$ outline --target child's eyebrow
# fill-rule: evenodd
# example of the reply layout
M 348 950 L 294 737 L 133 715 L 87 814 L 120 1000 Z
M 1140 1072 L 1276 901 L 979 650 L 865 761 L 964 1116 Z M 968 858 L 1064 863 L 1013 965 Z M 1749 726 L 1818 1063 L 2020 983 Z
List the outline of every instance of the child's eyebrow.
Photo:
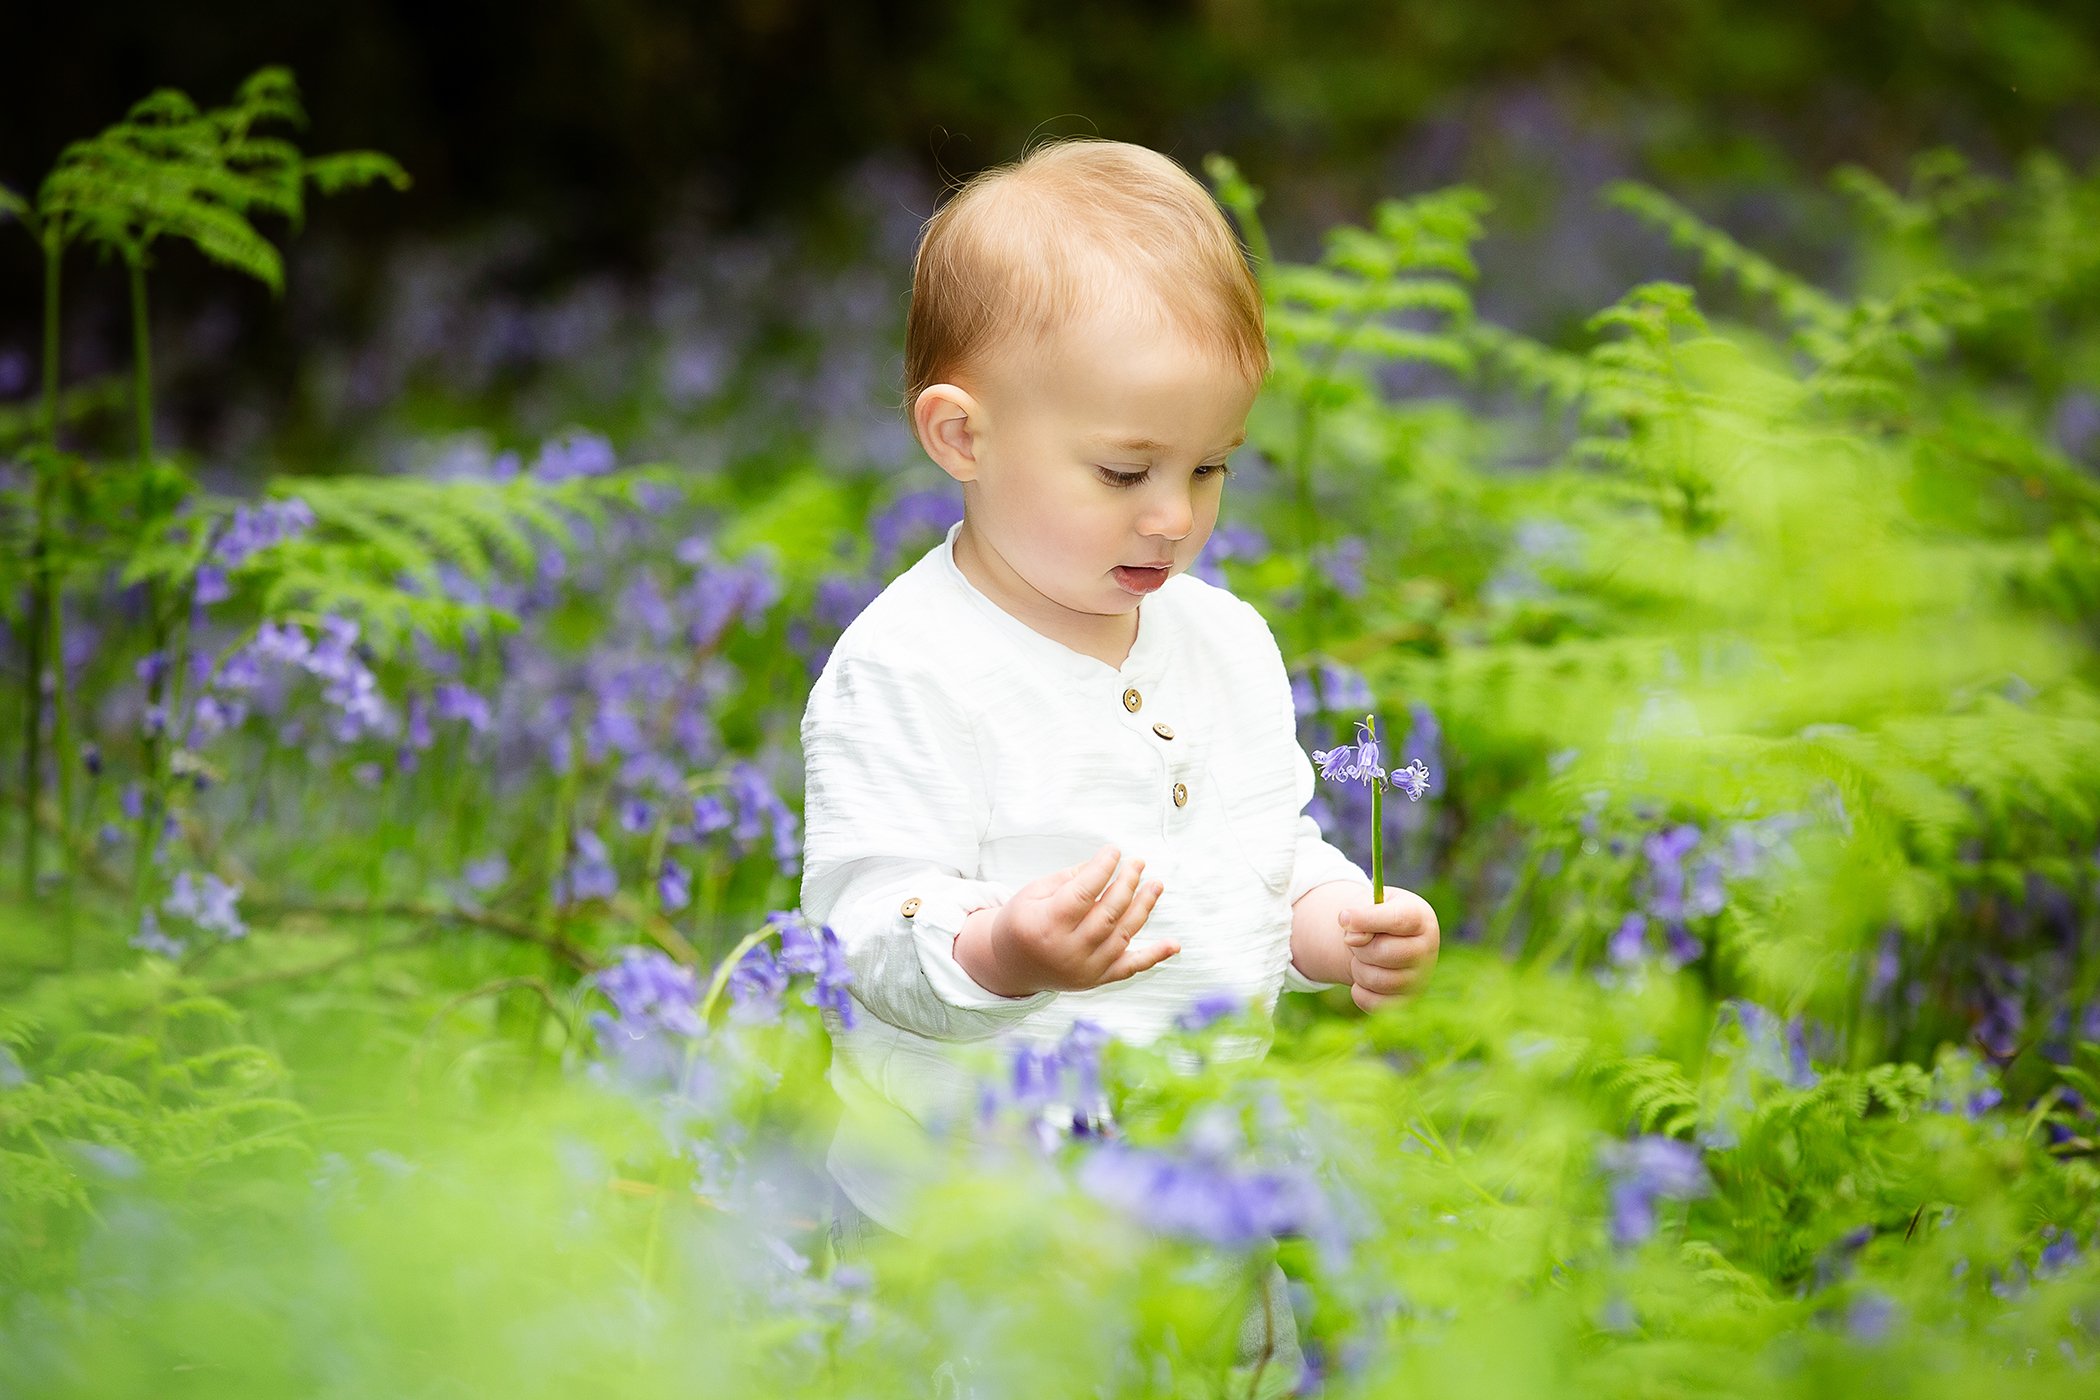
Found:
M 1091 440 L 1097 445 L 1115 451 L 1143 454 L 1154 454 L 1171 450 L 1171 444 L 1150 438 L 1137 436 L 1116 438 L 1105 435 L 1097 435 Z M 1241 445 L 1246 441 L 1246 433 L 1242 431 L 1213 452 L 1228 451 Z

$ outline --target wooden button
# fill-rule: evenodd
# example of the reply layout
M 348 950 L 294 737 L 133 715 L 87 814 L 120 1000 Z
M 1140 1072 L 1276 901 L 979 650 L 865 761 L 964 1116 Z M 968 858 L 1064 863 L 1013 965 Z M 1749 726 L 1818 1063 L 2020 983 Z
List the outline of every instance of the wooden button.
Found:
M 1176 806 L 1181 807 L 1186 805 L 1188 800 L 1188 790 L 1185 784 L 1177 783 L 1173 789 L 1173 799 Z
M 906 898 L 899 910 L 904 917 L 910 918 L 914 916 L 920 907 L 921 901 L 917 896 Z
M 1173 740 L 1174 732 L 1171 726 L 1163 722 L 1152 725 L 1153 730 L 1162 740 Z
M 1134 713 L 1140 709 L 1142 704 L 1142 696 L 1136 688 L 1128 688 L 1123 693 L 1122 700 L 1126 710 Z

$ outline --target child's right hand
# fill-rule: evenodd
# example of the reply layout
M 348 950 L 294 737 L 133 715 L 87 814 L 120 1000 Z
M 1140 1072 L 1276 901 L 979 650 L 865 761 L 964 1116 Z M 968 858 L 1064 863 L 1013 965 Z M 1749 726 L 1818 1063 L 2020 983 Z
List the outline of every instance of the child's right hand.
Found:
M 1144 863 L 1133 860 L 1111 881 L 1121 853 L 1108 845 L 1087 861 L 1052 872 L 1022 887 L 1006 903 L 971 916 L 956 939 L 956 958 L 980 985 L 997 994 L 1016 998 L 1042 990 L 1077 991 L 1122 980 L 1153 966 L 1180 951 L 1173 941 L 1134 941 L 1164 888 L 1158 881 L 1139 884 Z

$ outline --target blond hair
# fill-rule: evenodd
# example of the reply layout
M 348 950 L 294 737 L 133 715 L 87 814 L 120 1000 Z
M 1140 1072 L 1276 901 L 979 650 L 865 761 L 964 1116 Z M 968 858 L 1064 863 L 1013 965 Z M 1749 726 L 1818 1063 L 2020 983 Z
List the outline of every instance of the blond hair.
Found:
M 1172 158 L 1140 146 L 1091 136 L 1048 140 L 1014 162 L 986 169 L 966 181 L 926 222 L 916 255 L 906 331 L 904 412 L 908 415 L 922 390 L 935 383 L 952 382 L 1009 345 L 1044 343 L 1088 309 L 1133 311 L 1171 326 L 1258 385 L 1269 373 L 1262 294 L 1241 243 L 1208 192 Z

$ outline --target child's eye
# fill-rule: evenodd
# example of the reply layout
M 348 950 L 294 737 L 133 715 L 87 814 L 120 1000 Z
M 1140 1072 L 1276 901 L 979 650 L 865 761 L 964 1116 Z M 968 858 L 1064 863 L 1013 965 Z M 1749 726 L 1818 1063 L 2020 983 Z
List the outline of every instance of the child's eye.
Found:
M 1105 482 L 1117 488 L 1131 488 L 1141 484 L 1149 477 L 1149 470 L 1132 473 L 1115 471 L 1101 466 L 1100 471 Z M 1232 474 L 1228 463 L 1203 464 L 1199 469 L 1199 480 L 1221 479 Z

